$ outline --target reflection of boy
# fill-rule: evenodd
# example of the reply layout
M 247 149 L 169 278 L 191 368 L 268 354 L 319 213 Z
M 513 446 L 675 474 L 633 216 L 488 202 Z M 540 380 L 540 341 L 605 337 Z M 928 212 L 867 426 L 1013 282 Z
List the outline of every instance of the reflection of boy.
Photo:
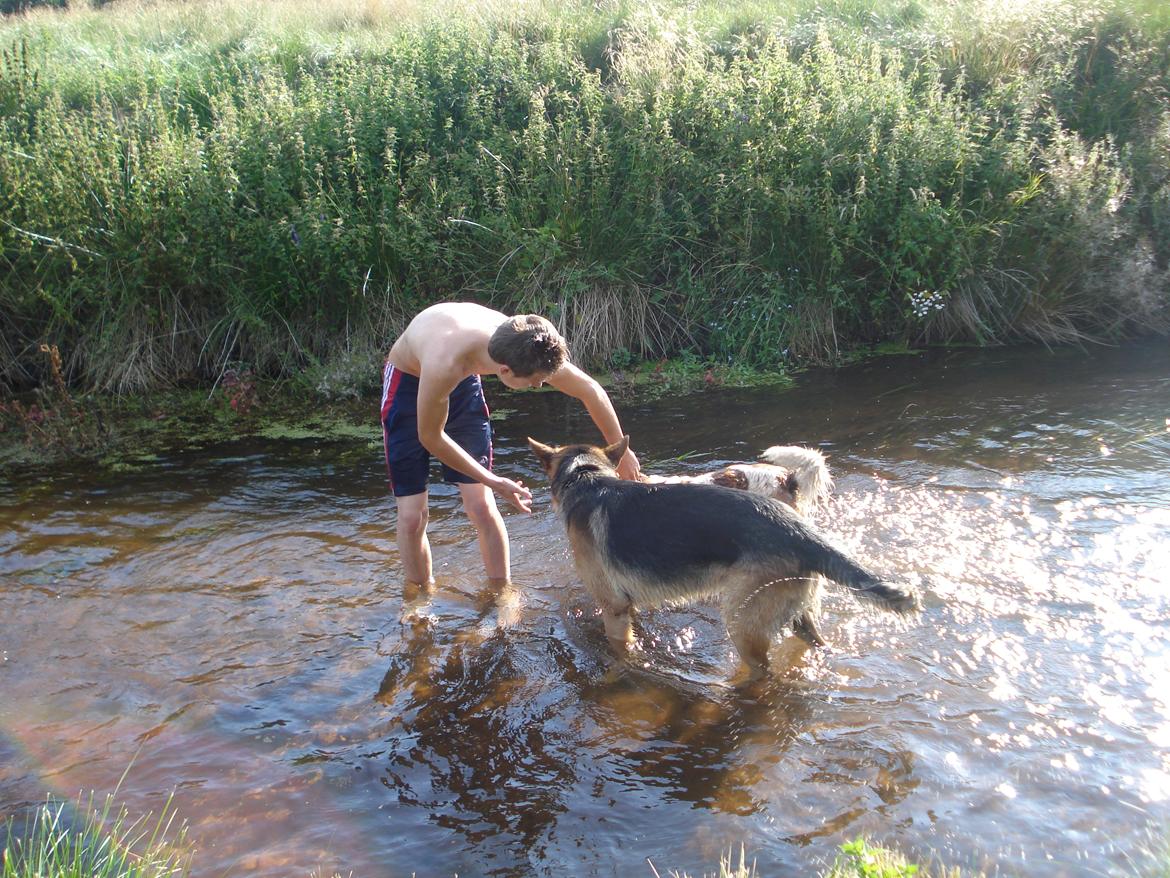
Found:
M 508 316 L 474 303 L 444 303 L 420 311 L 392 346 L 384 369 L 381 413 L 388 469 L 397 505 L 397 540 L 408 582 L 429 583 L 432 575 L 431 553 L 426 531 L 428 516 L 426 485 L 431 454 L 442 462 L 444 480 L 458 486 L 466 513 L 476 527 L 485 570 L 490 579 L 505 580 L 510 576 L 509 541 L 492 492 L 499 493 L 520 511 L 531 511 L 531 492 L 521 483 L 492 474 L 491 430 L 479 375 L 496 374 L 505 385 L 516 390 L 547 384 L 582 401 L 607 443 L 619 441 L 623 432 L 608 395 L 597 382 L 570 362 L 566 344 L 550 321 L 536 315 Z M 617 469 L 624 478 L 637 478 L 641 470 L 634 452 L 628 452 Z

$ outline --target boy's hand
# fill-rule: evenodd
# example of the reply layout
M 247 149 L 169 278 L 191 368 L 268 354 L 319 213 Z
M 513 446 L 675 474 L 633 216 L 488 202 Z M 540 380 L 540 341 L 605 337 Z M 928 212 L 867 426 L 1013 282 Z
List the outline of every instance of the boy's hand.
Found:
M 500 477 L 488 486 L 495 492 L 499 494 L 512 505 L 523 512 L 531 512 L 532 495 L 530 490 L 524 486 L 522 482 L 514 481 Z
M 641 472 L 640 464 L 636 456 L 632 450 L 627 450 L 617 467 L 618 474 L 621 478 L 636 481 L 640 480 Z

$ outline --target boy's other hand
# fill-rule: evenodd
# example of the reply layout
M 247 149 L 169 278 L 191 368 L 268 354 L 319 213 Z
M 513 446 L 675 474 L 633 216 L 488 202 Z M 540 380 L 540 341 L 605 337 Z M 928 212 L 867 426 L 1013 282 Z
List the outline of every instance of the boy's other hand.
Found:
M 621 478 L 636 481 L 640 480 L 641 472 L 640 464 L 636 456 L 632 450 L 627 450 L 617 467 L 618 474 Z
M 490 486 L 492 490 L 499 494 L 512 505 L 521 511 L 531 512 L 532 495 L 530 490 L 524 486 L 522 482 L 510 480 L 500 477 Z

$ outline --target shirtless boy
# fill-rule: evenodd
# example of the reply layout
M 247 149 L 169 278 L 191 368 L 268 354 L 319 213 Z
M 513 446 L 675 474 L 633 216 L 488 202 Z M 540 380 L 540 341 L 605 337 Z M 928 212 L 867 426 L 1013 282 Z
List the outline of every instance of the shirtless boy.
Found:
M 480 376 L 492 373 L 511 389 L 535 388 L 545 383 L 581 401 L 608 444 L 619 441 L 624 433 L 606 391 L 595 380 L 568 361 L 567 345 L 550 321 L 536 315 L 509 316 L 474 303 L 443 303 L 421 310 L 393 345 L 384 367 L 381 411 L 388 469 L 397 505 L 397 539 L 407 581 L 422 585 L 432 580 L 431 552 L 426 532 L 428 517 L 427 479 L 431 454 L 442 462 L 444 481 L 456 484 L 469 517 L 477 529 L 482 560 L 489 580 L 506 581 L 510 575 L 509 540 L 492 492 L 498 493 L 519 510 L 531 512 L 531 491 L 521 483 L 491 473 L 491 432 Z M 637 478 L 641 470 L 634 452 L 628 452 L 617 469 L 624 478 Z

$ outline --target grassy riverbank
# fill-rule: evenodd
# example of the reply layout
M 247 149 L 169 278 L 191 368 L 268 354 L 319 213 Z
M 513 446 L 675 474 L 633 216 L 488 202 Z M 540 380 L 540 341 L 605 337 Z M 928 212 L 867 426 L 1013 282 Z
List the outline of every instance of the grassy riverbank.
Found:
M 341 0 L 324 11 L 303 0 L 142 4 L 128 1 L 61 12 L 39 10 L 0 19 L 0 382 L 15 391 L 49 380 L 40 345 L 57 345 L 68 385 L 131 393 L 183 383 L 209 387 L 231 371 L 336 388 L 371 381 L 380 353 L 409 316 L 428 302 L 460 296 L 555 317 L 586 364 L 690 356 L 758 367 L 837 359 L 845 351 L 879 342 L 1061 340 L 1166 330 L 1170 312 L 1170 11 L 1153 0 L 1057 0 L 1028 4 L 870 0 L 757 0 L 739 3 L 483 1 L 471 4 Z
M 52 347 L 42 351 L 49 377 L 42 386 L 18 399 L 0 400 L 0 473 L 84 457 L 114 471 L 151 463 L 159 455 L 249 437 L 273 439 L 365 440 L 372 455 L 381 455 L 382 435 L 377 415 L 377 389 L 356 378 L 346 391 L 312 384 L 305 373 L 287 380 L 264 378 L 251 372 L 229 369 L 211 386 L 189 386 L 122 395 L 77 390 L 66 382 L 59 352 Z M 726 386 L 740 387 L 791 382 L 786 373 L 708 362 L 689 354 L 673 359 L 648 363 L 622 362 L 596 374 L 619 405 L 634 399 L 643 401 L 668 394 L 699 392 Z M 492 393 L 509 394 L 500 384 Z

